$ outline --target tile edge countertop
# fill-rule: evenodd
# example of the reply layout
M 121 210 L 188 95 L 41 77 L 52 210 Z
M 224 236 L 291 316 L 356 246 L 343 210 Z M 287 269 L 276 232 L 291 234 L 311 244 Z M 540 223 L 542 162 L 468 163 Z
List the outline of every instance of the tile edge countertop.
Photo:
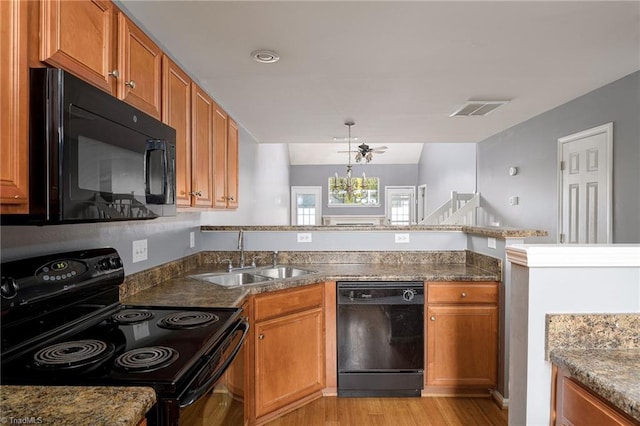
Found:
M 187 271 L 179 277 L 169 279 L 151 287 L 126 297 L 121 302 L 126 305 L 175 305 L 178 299 L 183 306 L 204 306 L 235 307 L 240 305 L 245 297 L 251 294 L 256 294 L 330 281 L 470 281 L 500 281 L 500 275 L 480 268 L 463 264 L 428 264 L 424 265 L 416 264 L 395 265 L 375 264 L 294 264 L 288 265 L 316 271 L 312 274 L 300 277 L 277 280 L 268 283 L 235 288 L 224 288 L 215 284 L 203 282 L 188 276 L 211 271 L 211 266 L 200 267 Z
M 559 367 L 567 370 L 574 379 L 636 420 L 640 422 L 640 376 L 640 349 L 553 349 L 550 353 L 550 360 Z
M 302 232 L 345 231 L 380 231 L 395 232 L 399 231 L 434 232 L 446 232 L 457 231 L 477 235 L 498 238 L 512 238 L 543 237 L 548 235 L 548 231 L 540 230 L 518 229 L 499 227 L 483 227 L 463 225 L 377 225 L 373 226 L 365 225 L 332 225 L 312 226 L 268 225 L 228 226 L 206 225 L 201 225 L 199 229 L 203 232 L 224 231 L 237 231 L 241 229 L 245 231 L 263 231 L 280 232 L 285 231 Z
M 26 423 L 78 426 L 90 424 L 99 425 L 137 426 L 156 402 L 156 393 L 151 387 L 114 387 L 102 386 L 92 387 L 52 386 L 0 386 L 0 415 L 3 424 Z

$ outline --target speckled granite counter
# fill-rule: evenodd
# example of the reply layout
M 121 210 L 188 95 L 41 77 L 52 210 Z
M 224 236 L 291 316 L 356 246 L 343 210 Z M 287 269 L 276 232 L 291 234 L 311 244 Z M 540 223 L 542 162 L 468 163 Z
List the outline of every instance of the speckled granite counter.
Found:
M 640 313 L 628 314 L 546 314 L 546 355 L 549 360 L 560 367 L 568 370 L 571 376 L 624 412 L 640 422 Z
M 386 231 L 390 232 L 407 231 L 413 231 L 420 232 L 424 231 L 435 232 L 446 232 L 457 231 L 471 234 L 497 238 L 512 238 L 543 237 L 548 235 L 548 232 L 543 230 L 536 230 L 518 229 L 499 227 L 482 227 L 462 225 L 409 225 L 405 226 L 397 225 L 379 225 L 375 226 L 351 225 L 321 226 L 238 226 L 223 226 L 203 225 L 200 229 L 205 232 L 216 231 L 237 231 L 240 229 L 247 231 L 290 231 L 299 232 L 346 231 Z
M 474 266 L 462 264 L 321 264 L 297 264 L 291 265 L 315 271 L 315 273 L 303 277 L 272 281 L 268 283 L 229 289 L 190 278 L 189 275 L 212 272 L 212 266 L 198 267 L 186 272 L 182 276 L 164 281 L 157 285 L 122 299 L 123 304 L 146 304 L 196 306 L 238 306 L 247 295 L 307 285 L 320 282 L 345 280 L 356 281 L 374 280 L 379 281 L 458 281 L 495 281 L 500 279 L 499 274 Z
M 153 388 L 141 387 L 65 387 L 43 386 L 0 386 L 0 424 L 14 424 L 27 423 L 31 424 L 78 425 L 111 425 L 136 426 L 156 402 L 156 396 Z
M 553 349 L 550 354 L 551 361 L 561 367 L 566 368 L 574 379 L 580 382 L 621 410 L 640 422 L 640 349 Z

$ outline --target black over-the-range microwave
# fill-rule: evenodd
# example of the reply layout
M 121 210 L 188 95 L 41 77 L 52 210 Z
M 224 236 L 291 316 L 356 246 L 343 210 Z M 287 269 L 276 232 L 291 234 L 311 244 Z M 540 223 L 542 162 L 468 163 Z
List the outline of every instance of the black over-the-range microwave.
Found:
M 62 70 L 51 68 L 30 69 L 29 193 L 29 215 L 2 215 L 2 224 L 51 224 L 149 219 L 176 214 L 175 195 L 175 130 L 143 112 Z

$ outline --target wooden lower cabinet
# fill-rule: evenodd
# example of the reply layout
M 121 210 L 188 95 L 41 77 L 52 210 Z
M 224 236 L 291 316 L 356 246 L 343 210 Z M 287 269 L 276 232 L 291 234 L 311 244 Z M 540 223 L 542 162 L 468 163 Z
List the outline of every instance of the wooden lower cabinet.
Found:
M 552 385 L 552 425 L 574 426 L 638 426 L 640 423 L 629 417 L 570 377 L 567 371 L 553 365 L 553 373 L 554 379 Z
M 250 424 L 262 424 L 304 404 L 309 400 L 320 396 L 325 384 L 325 341 L 324 318 L 324 283 L 294 289 L 279 291 L 256 296 L 254 301 L 253 314 L 255 321 L 252 334 L 253 368 L 253 407 L 248 411 L 253 413 L 250 419 Z
M 497 381 L 498 349 L 498 283 L 486 283 L 457 282 L 453 283 L 427 283 L 426 333 L 426 393 L 463 393 L 474 390 L 483 392 L 496 387 Z

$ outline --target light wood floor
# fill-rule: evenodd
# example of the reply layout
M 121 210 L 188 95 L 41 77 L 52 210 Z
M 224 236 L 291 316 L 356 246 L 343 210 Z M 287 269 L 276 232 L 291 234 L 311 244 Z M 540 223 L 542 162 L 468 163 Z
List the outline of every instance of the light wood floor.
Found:
M 508 425 L 508 412 L 499 408 L 491 398 L 459 398 L 449 397 L 445 398 L 435 397 L 409 398 L 348 398 L 324 397 L 310 403 L 303 407 L 267 424 L 269 426 L 313 426 L 317 425 L 334 426 L 414 426 L 418 425 L 423 426 L 436 425 L 441 426 L 500 425 Z

